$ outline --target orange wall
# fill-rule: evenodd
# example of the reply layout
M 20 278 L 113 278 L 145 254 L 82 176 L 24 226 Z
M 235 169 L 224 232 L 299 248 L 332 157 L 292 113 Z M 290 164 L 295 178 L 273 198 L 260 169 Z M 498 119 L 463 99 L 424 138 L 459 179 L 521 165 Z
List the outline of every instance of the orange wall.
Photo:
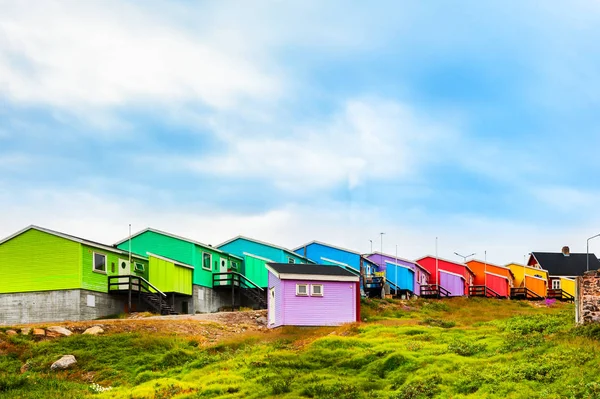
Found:
M 546 297 L 547 291 L 547 281 L 545 280 L 526 275 L 525 277 L 526 279 L 526 288 L 534 292 L 538 295 L 542 297 Z
M 513 284 L 514 280 L 513 276 L 509 268 L 488 263 L 486 264 L 483 262 L 475 260 L 467 261 L 467 264 L 475 274 L 475 278 L 474 285 L 485 285 L 484 269 L 489 273 L 494 273 L 499 275 L 508 277 L 511 285 Z

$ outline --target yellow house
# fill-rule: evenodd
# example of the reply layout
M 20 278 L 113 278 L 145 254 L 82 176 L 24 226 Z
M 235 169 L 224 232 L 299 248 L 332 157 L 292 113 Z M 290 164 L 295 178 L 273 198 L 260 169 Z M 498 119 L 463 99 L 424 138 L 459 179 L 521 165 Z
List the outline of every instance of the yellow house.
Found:
M 521 289 L 525 288 L 541 298 L 545 298 L 547 294 L 548 284 L 548 272 L 537 265 L 531 266 L 515 263 L 511 263 L 506 265 L 515 276 L 514 287 L 521 288 Z M 525 294 L 526 298 L 528 295 L 529 297 L 534 296 Z

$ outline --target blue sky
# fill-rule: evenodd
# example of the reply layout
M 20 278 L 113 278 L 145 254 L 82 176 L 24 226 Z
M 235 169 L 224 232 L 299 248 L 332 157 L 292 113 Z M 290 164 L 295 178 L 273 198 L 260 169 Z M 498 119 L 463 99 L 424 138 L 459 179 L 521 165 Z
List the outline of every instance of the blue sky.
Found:
M 596 49 L 600 36 L 600 5 L 594 1 L 544 2 L 467 1 L 463 2 L 379 1 L 374 2 L 310 1 L 290 2 L 88 1 L 0 1 L 0 235 L 5 236 L 31 223 L 112 243 L 126 235 L 128 222 L 137 231 L 149 225 L 215 245 L 239 233 L 291 247 L 315 239 L 364 251 L 384 233 L 384 250 L 412 259 L 434 251 L 435 236 L 439 236 L 439 255 L 455 259 L 453 252 L 486 254 L 494 262 L 521 261 L 529 251 L 554 251 L 567 244 L 575 251 L 585 251 L 585 238 L 600 232 L 599 134 L 600 58 Z M 600 240 L 591 247 L 600 253 Z

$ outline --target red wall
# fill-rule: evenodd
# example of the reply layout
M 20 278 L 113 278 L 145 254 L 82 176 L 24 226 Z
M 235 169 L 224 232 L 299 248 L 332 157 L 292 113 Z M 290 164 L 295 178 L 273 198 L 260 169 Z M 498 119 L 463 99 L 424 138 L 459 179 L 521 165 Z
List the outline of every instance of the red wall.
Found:
M 471 274 L 468 269 L 465 265 L 444 260 L 438 258 L 438 269 L 447 271 L 453 273 L 459 274 L 465 278 L 465 289 L 464 294 L 468 296 L 469 288 L 469 283 Z M 432 284 L 437 284 L 436 267 L 436 257 L 427 256 L 418 260 L 416 262 L 431 273 L 429 283 Z
M 509 282 L 505 278 L 493 275 L 487 273 L 487 278 L 486 285 L 500 295 L 508 297 L 510 294 Z

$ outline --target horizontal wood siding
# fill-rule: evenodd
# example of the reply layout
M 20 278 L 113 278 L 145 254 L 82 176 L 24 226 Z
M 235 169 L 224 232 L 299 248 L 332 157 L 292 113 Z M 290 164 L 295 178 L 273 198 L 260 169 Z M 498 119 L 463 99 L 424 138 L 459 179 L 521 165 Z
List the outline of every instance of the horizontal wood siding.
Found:
M 80 244 L 69 240 L 36 230 L 31 229 L 0 245 L 0 293 L 28 292 L 39 291 L 73 289 L 80 288 L 81 274 L 80 259 L 81 255 Z
M 256 284 L 261 287 L 267 287 L 269 278 L 268 275 L 269 274 L 266 268 L 266 261 L 251 256 L 245 255 L 244 260 L 243 275 Z
M 405 267 L 393 265 L 388 263 L 386 269 L 386 279 L 397 285 L 400 289 L 404 289 L 414 291 L 414 286 L 415 278 L 413 270 L 409 269 Z
M 108 290 L 108 276 L 114 275 L 118 275 L 119 260 L 123 260 L 128 261 L 129 257 L 128 254 L 118 254 L 111 252 L 84 245 L 81 245 L 81 272 L 82 278 L 81 283 L 81 287 L 85 289 L 106 293 Z M 93 264 L 93 254 L 96 253 L 106 255 L 106 273 L 94 271 Z M 146 260 L 142 260 L 132 259 L 131 266 L 131 274 L 144 277 L 146 272 L 134 272 L 136 262 L 144 265 L 144 270 L 148 270 L 148 264 Z
M 347 264 L 356 270 L 360 270 L 360 255 L 336 248 L 317 243 L 311 243 L 306 248 L 306 257 L 319 264 L 331 264 L 331 262 L 324 261 L 322 258 L 330 259 L 339 262 Z M 305 256 L 305 246 L 295 251 L 298 255 Z
M 356 299 L 355 295 L 356 285 L 354 282 L 329 282 L 294 280 L 282 280 L 283 290 L 283 316 L 285 325 L 308 326 L 321 326 L 338 325 L 344 323 L 356 321 Z M 322 284 L 324 294 L 322 297 L 302 296 L 296 296 L 296 283 L 303 284 Z
M 284 302 L 283 287 L 282 282 L 271 273 L 269 273 L 268 278 L 268 289 L 275 287 L 275 324 L 270 324 L 269 327 L 276 327 L 280 326 L 284 324 L 284 312 L 283 314 L 284 305 L 283 307 Z M 268 292 L 268 308 L 270 313 L 274 309 L 270 306 L 271 299 L 270 292 Z M 270 320 L 269 316 L 267 319 Z
M 575 296 L 575 281 L 567 278 L 560 278 L 561 282 L 561 289 L 566 292 L 573 296 Z

